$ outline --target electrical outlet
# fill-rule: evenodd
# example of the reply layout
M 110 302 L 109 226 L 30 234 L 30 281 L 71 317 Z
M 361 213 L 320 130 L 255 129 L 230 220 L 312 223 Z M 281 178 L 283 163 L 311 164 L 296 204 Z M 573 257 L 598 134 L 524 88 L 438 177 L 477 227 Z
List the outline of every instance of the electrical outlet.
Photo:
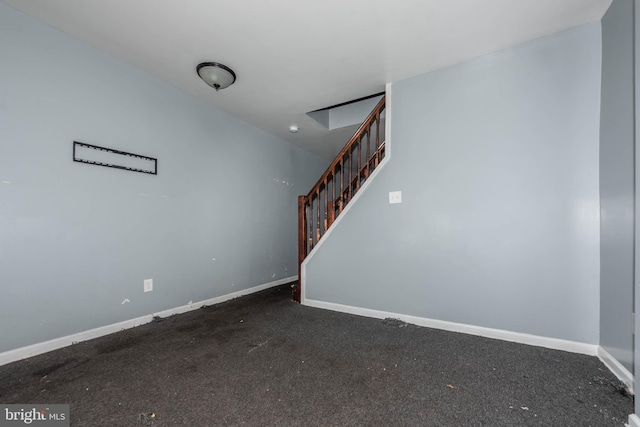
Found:
M 148 279 L 144 280 L 144 292 L 149 292 L 153 291 L 153 279 Z
M 402 192 L 400 191 L 395 191 L 393 192 L 389 192 L 389 204 L 397 204 L 402 203 Z

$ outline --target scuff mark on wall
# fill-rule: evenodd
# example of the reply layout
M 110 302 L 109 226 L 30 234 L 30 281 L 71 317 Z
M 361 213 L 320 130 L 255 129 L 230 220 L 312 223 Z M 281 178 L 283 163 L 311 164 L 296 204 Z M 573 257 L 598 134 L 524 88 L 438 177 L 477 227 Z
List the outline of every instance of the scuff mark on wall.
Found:
M 2 183 L 5 184 L 12 184 L 12 183 L 11 181 L 3 180 Z
M 127 298 L 124 298 L 124 299 L 121 304 L 129 303 L 131 301 Z
M 281 180 L 274 178 L 273 177 L 273 181 L 284 184 L 287 186 L 293 186 L 294 184 L 287 181 Z

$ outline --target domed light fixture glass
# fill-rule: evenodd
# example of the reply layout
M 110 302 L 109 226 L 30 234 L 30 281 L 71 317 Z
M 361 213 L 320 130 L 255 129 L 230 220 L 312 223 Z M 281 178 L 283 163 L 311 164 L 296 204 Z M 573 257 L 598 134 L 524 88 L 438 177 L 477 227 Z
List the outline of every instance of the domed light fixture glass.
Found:
M 235 82 L 236 78 L 236 73 L 228 67 L 222 64 L 214 62 L 203 62 L 198 65 L 196 71 L 200 78 L 206 83 L 217 91 L 226 88 Z

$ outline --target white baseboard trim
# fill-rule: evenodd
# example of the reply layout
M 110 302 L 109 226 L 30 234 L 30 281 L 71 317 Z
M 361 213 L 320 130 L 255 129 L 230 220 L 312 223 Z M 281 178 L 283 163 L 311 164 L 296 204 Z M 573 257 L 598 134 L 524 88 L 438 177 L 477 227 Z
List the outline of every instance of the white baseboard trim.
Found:
M 303 304 L 308 306 L 380 319 L 391 318 L 399 319 L 407 323 L 414 324 L 420 326 L 462 333 L 513 342 L 583 354 L 592 356 L 596 356 L 598 352 L 598 346 L 584 343 L 503 330 L 445 321 L 389 312 L 356 307 L 314 300 L 306 299 Z
M 152 314 L 152 318 L 157 316 L 162 318 L 170 316 L 175 314 L 179 314 L 198 309 L 204 306 L 208 306 L 217 304 L 231 300 L 240 297 L 261 291 L 270 288 L 295 281 L 298 277 L 295 275 L 257 286 L 221 296 L 178 307 L 173 308 Z
M 607 351 L 599 345 L 598 350 L 598 357 L 612 373 L 614 373 L 618 379 L 627 385 L 628 391 L 632 394 L 634 394 L 634 375 L 630 372 Z
M 626 425 L 629 427 L 640 427 L 640 419 L 636 414 L 633 414 L 629 415 L 629 423 Z
M 148 323 L 152 321 L 154 317 L 167 317 L 175 314 L 179 314 L 198 309 L 204 306 L 214 305 L 240 297 L 297 280 L 297 275 L 296 275 L 221 296 L 170 309 L 128 320 L 96 328 L 59 338 L 0 353 L 0 366 L 58 349 L 71 345 L 75 343 L 92 339 Z
M 78 342 L 88 340 L 116 332 L 145 324 L 150 322 L 154 319 L 152 315 L 146 315 L 141 317 L 120 322 L 100 327 L 59 338 L 0 353 L 0 366 L 48 352 L 71 345 Z

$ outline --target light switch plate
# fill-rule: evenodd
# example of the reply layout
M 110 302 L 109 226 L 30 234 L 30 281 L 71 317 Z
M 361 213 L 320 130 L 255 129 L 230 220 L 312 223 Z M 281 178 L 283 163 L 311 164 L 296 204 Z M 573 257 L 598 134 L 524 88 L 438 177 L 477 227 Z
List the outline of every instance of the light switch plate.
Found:
M 402 192 L 400 191 L 392 191 L 394 192 L 389 192 L 389 204 L 397 204 L 402 203 Z
M 144 282 L 144 292 L 149 292 L 153 291 L 153 279 L 145 279 Z

